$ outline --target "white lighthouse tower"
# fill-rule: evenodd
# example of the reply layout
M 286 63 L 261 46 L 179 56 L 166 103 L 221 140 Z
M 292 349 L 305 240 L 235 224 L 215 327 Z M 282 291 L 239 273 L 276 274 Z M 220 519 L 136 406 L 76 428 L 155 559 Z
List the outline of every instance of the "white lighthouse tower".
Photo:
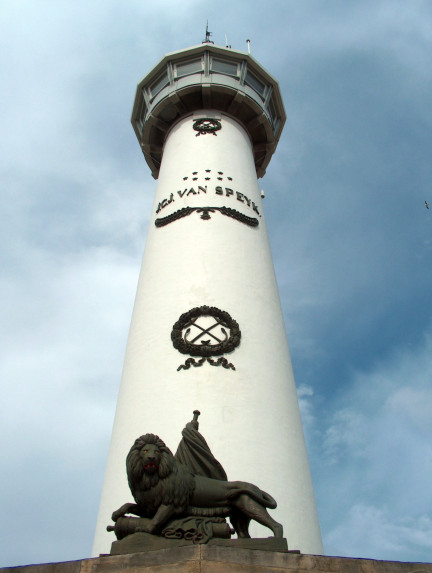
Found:
M 106 531 L 112 511 L 132 498 L 126 480 L 125 459 L 134 439 L 148 431 L 159 435 L 173 451 L 177 447 L 184 425 L 195 409 L 201 410 L 200 430 L 230 478 L 252 482 L 275 497 L 279 507 L 271 514 L 283 525 L 289 548 L 319 555 L 323 550 L 296 391 L 257 178 L 263 176 L 279 139 L 286 118 L 277 82 L 248 54 L 206 43 L 167 55 L 138 85 L 131 121 L 153 177 L 158 180 L 151 222 L 144 254 L 130 330 L 94 544 L 94 554 L 107 553 L 114 536 Z M 261 529 L 255 536 L 269 536 L 268 530 Z

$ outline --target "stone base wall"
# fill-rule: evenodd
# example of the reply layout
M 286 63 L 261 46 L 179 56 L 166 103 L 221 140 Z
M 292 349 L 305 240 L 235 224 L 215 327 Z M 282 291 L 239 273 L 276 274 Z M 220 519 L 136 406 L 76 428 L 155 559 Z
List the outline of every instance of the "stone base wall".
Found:
M 432 563 L 415 563 L 384 561 L 364 559 L 320 556 L 244 549 L 219 546 L 194 545 L 190 546 L 123 555 L 110 555 L 70 562 L 43 564 L 0 569 L 0 573 L 156 573 L 303 573 L 309 572 L 322 573 L 432 573 Z

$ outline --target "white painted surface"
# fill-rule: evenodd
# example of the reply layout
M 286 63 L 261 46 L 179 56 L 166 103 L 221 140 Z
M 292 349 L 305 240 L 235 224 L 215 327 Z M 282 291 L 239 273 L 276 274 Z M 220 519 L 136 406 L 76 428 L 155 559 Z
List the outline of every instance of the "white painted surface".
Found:
M 204 110 L 183 119 L 173 128 L 166 141 L 152 217 L 164 217 L 185 206 L 227 206 L 253 218 L 259 216 L 235 195 L 239 191 L 256 204 L 261 215 L 258 228 L 254 228 L 217 212 L 211 213 L 211 219 L 204 220 L 195 212 L 158 229 L 151 223 L 146 245 L 131 325 L 93 551 L 94 555 L 108 553 L 115 534 L 106 532 L 112 511 L 132 498 L 126 480 L 125 458 L 133 442 L 139 435 L 149 432 L 158 434 L 174 452 L 181 438 L 181 431 L 195 409 L 201 410 L 200 430 L 231 479 L 250 481 L 273 495 L 278 502 L 278 509 L 270 513 L 283 524 L 289 547 L 307 553 L 323 553 L 321 538 L 288 347 L 250 143 L 245 131 L 236 121 L 226 116 Z M 173 325 L 184 312 L 203 305 L 214 306 L 229 313 L 239 324 L 242 335 L 240 346 L 226 358 L 235 365 L 235 371 L 209 365 L 177 371 L 178 366 L 188 359 L 173 347 L 171 333 Z M 192 128 L 194 118 L 211 116 L 221 118 L 222 128 L 217 134 L 196 135 Z M 175 200 L 155 215 L 158 204 L 172 194 Z M 190 189 L 198 190 L 198 186 L 207 187 L 207 193 L 193 194 Z M 223 195 L 216 194 L 214 188 L 219 185 L 225 190 Z M 267 536 L 272 533 L 262 527 L 258 535 Z M 225 187 L 235 190 L 233 195 L 226 196 Z M 188 189 L 182 199 L 176 192 Z

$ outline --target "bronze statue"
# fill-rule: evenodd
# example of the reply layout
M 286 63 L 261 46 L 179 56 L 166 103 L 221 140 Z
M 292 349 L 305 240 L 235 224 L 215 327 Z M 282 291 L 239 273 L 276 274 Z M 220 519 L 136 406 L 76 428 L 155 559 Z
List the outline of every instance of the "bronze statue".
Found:
M 194 419 L 182 431 L 183 437 L 175 456 L 158 436 L 149 433 L 137 438 L 128 455 L 126 462 L 128 481 L 135 503 L 126 503 L 113 513 L 112 518 L 116 526 L 107 526 L 109 531 L 115 531 L 119 539 L 131 533 L 144 532 L 157 535 L 187 538 L 187 532 L 196 531 L 192 540 L 203 543 L 212 537 L 229 537 L 233 532 L 224 519 L 228 516 L 239 538 L 250 538 L 248 527 L 252 519 L 271 529 L 275 537 L 283 538 L 283 527 L 269 515 L 266 508 L 273 509 L 278 505 L 272 496 L 250 483 L 239 481 L 229 481 L 221 465 L 213 456 L 204 438 L 198 431 L 198 411 L 194 411 Z M 125 514 L 133 514 L 139 518 L 126 518 Z

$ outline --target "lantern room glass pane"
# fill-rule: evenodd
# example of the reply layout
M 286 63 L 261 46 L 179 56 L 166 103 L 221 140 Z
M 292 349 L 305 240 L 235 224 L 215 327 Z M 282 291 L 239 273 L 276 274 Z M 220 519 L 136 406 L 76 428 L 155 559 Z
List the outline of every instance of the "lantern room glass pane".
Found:
M 268 109 L 273 125 L 274 125 L 277 118 L 276 109 L 273 99 L 274 98 L 271 98 L 268 104 Z
M 196 59 L 198 60 L 189 61 L 181 63 L 175 65 L 176 74 L 177 78 L 196 73 L 200 73 L 202 70 L 202 64 L 201 59 Z
M 264 97 L 264 96 L 266 85 L 262 82 L 254 75 L 248 71 L 245 78 L 245 83 L 247 84 L 262 97 Z
M 155 97 L 169 82 L 167 72 L 165 72 L 160 76 L 159 76 L 157 80 L 150 86 L 150 90 L 152 97 Z
M 223 60 L 212 58 L 211 65 L 211 71 L 216 72 L 235 77 L 239 76 L 238 75 L 238 64 Z
M 144 124 L 146 115 L 147 113 L 147 108 L 145 104 L 144 97 L 142 97 L 138 113 L 138 120 L 141 126 Z

